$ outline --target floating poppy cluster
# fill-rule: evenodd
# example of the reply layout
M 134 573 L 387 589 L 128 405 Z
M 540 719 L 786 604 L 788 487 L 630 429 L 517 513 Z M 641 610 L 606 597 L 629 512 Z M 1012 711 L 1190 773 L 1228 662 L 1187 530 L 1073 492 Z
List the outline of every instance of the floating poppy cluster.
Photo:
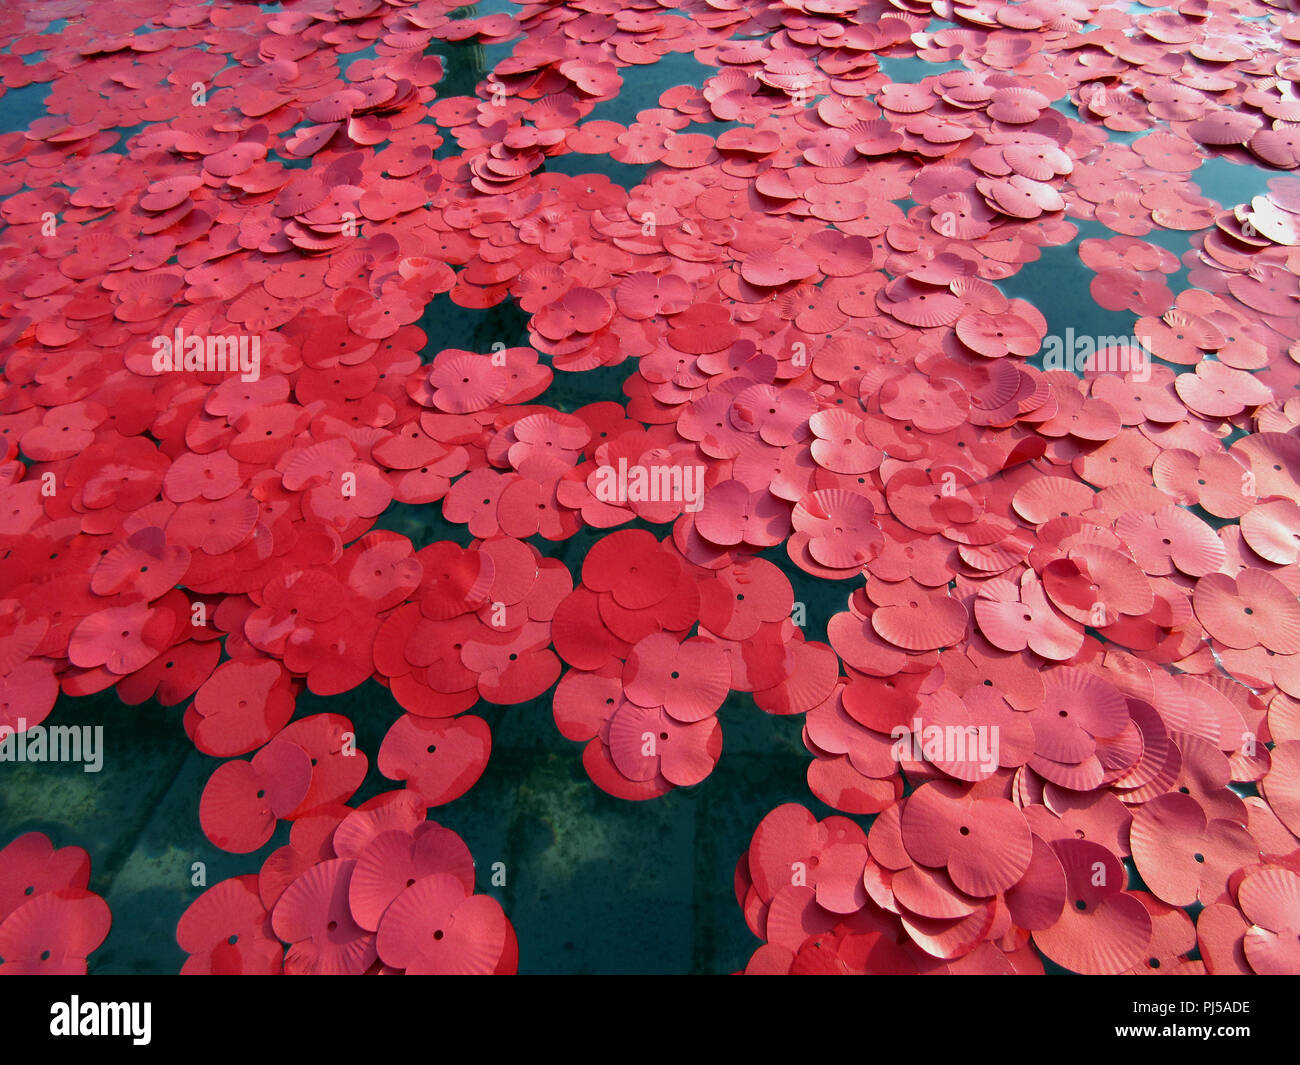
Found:
M 492 735 L 475 704 L 518 704 L 554 690 L 554 719 L 599 788 L 643 800 L 704 781 L 723 754 L 718 708 L 735 691 L 769 714 L 803 716 L 810 791 L 843 817 L 783 806 L 763 820 L 737 873 L 737 897 L 761 946 L 750 971 L 1042 971 L 1044 958 L 1073 972 L 1293 971 L 1300 910 L 1300 349 L 1300 179 L 1274 176 L 1266 194 L 1226 208 L 1200 193 L 1194 172 L 1210 156 L 1283 171 L 1300 166 L 1300 21 L 1257 0 L 1139 13 L 1086 0 L 1047 2 L 584 0 L 461 19 L 452 0 L 305 0 L 278 11 L 131 0 L 94 7 L 28 0 L 0 14 L 5 90 L 48 84 L 44 118 L 0 138 L 3 380 L 0 384 L 0 726 L 39 725 L 61 692 L 183 705 L 186 735 L 218 765 L 198 802 L 204 834 L 227 851 L 253 853 L 288 819 L 292 840 L 253 874 L 214 886 L 180 922 L 189 971 L 277 971 L 313 972 L 514 970 L 518 952 L 508 920 L 475 886 L 465 844 L 425 816 L 473 787 L 488 762 Z M 1080 233 L 1078 248 L 1098 307 L 1136 318 L 1130 340 L 1106 338 L 1086 365 L 1028 361 L 1061 341 L 1040 309 L 997 286 Z M 338 695 L 373 678 L 396 704 L 377 768 L 406 789 L 347 810 L 370 764 L 341 714 L 294 719 L 297 694 Z M 469 313 L 513 300 L 528 316 L 528 346 L 444 349 L 420 322 L 439 295 Z M 703 85 L 671 87 L 627 125 L 592 115 L 620 95 L 624 71 L 673 53 L 704 63 Z M 449 95 L 434 42 L 511 45 L 470 96 Z M 473 541 L 422 544 L 374 526 L 396 505 L 439 506 Z M 623 402 L 548 403 L 554 377 L 627 363 Z M 804 638 L 786 561 L 843 603 L 821 642 Z M 546 170 L 550 158 L 602 156 L 646 172 L 634 186 Z M 546 546 L 636 520 L 665 528 L 610 531 L 570 571 Z M 998 740 L 989 751 L 929 749 L 925 729 Z M 881 66 L 909 57 L 961 67 L 898 83 Z M 1186 233 L 1182 256 L 1144 236 Z
M 212 886 L 191 904 L 179 922 L 176 939 L 189 956 L 181 972 L 188 974 L 451 974 L 468 975 L 513 974 L 518 966 L 518 945 L 513 928 L 495 898 L 475 894 L 475 862 L 459 835 L 426 819 L 427 806 L 410 790 L 385 793 L 355 809 L 333 801 L 313 804 L 311 812 L 295 820 L 288 844 L 269 854 L 259 874 L 234 877 Z M 269 775 L 268 786 L 283 786 Z
M 978 794 L 955 783 L 929 782 L 875 820 L 868 834 L 846 817 L 817 818 L 797 803 L 783 805 L 764 818 L 736 870 L 736 892 L 751 930 L 768 941 L 754 953 L 746 973 L 873 974 L 1043 974 L 1043 957 L 1081 974 L 1295 973 L 1295 906 L 1300 884 L 1295 858 L 1259 862 L 1242 822 L 1226 820 L 1209 836 L 1200 804 L 1183 792 L 1161 795 L 1128 820 L 1119 801 L 1076 804 L 1062 821 L 1041 805 L 1017 805 L 996 794 Z M 1137 868 L 1161 878 L 1151 893 L 1124 889 L 1123 847 L 1130 821 Z M 1201 835 L 1212 858 L 1184 853 L 1182 836 L 1157 840 L 1155 834 L 1170 826 Z M 1198 879 L 1213 902 L 1195 923 L 1182 906 L 1195 900 Z M 1199 945 L 1202 961 L 1188 960 L 1187 954 Z
M 102 898 L 87 889 L 91 870 L 90 857 L 82 848 L 71 846 L 55 849 L 48 837 L 36 831 L 19 836 L 0 850 L 0 974 L 86 975 L 88 957 L 106 939 L 112 922 L 109 908 Z

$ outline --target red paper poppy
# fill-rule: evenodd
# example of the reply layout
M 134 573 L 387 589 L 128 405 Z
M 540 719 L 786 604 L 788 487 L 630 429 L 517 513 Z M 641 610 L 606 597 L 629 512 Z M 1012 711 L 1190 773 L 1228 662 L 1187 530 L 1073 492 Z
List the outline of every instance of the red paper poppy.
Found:
M 447 874 L 438 873 L 418 879 L 398 896 L 385 912 L 376 941 L 384 962 L 414 975 L 486 975 L 496 972 L 511 948 L 514 933 L 498 902 L 488 896 L 467 895 L 463 884 Z
M 1050 927 L 1033 933 L 1034 942 L 1048 957 L 1072 971 L 1089 975 L 1118 973 L 1134 966 L 1144 954 L 1152 934 L 1152 920 L 1149 912 L 1137 898 L 1123 890 L 1125 873 L 1117 858 L 1102 846 L 1085 840 L 1060 840 L 1051 845 L 1066 875 L 1066 903 L 1059 921 Z
M 8 915 L 0 925 L 0 971 L 10 974 L 85 975 L 87 971 L 86 957 L 101 945 L 108 933 L 112 918 L 108 906 L 99 896 L 78 888 L 66 887 L 32 896 Z
M 357 853 L 357 863 L 349 883 L 349 906 L 354 917 L 363 928 L 376 931 L 388 907 L 405 889 L 424 876 L 446 874 L 456 878 L 468 893 L 472 893 L 474 885 L 474 865 L 472 856 L 461 838 L 453 832 L 434 823 L 420 820 L 412 830 L 394 829 L 380 832 Z
M 87 888 L 90 872 L 90 857 L 83 849 L 73 846 L 55 849 L 47 836 L 37 832 L 28 832 L 16 838 L 0 851 L 0 923 L 30 899 L 48 893 L 68 889 L 79 891 Z
M 357 863 L 350 859 L 331 859 L 312 866 L 294 880 L 276 902 L 271 916 L 274 933 L 289 946 L 283 963 L 287 974 L 358 975 L 366 971 L 376 958 L 375 935 L 360 927 L 351 915 L 348 902 L 350 880 Z
M 428 806 L 442 805 L 464 794 L 478 779 L 487 765 L 491 747 L 491 733 L 485 721 L 470 715 L 449 720 L 429 719 L 408 714 L 402 716 L 388 731 L 378 755 L 378 764 L 381 772 L 390 779 L 406 781 Z
M 1247 830 L 1234 822 L 1223 819 L 1208 820 L 1200 805 L 1192 796 L 1175 792 L 1160 796 L 1146 803 L 1135 813 L 1131 834 L 1134 862 L 1148 887 L 1165 902 L 1183 907 L 1199 900 L 1207 904 L 1219 901 L 1225 892 L 1230 873 L 1254 860 L 1258 853 L 1257 845 Z
M 277 818 L 287 816 L 302 804 L 308 793 L 312 774 L 311 755 L 294 743 L 280 739 L 264 747 L 251 762 L 231 761 L 220 766 L 209 779 L 200 801 L 200 818 L 205 834 L 217 846 L 235 853 L 248 853 L 261 847 L 273 833 Z
M 259 896 L 257 876 L 245 875 L 224 880 L 208 889 L 190 904 L 178 923 L 176 937 L 179 944 L 189 955 L 181 971 L 183 975 L 277 975 L 282 971 L 283 947 L 272 931 L 270 917 Z
M 1290 869 L 1266 868 L 1245 877 L 1238 888 L 1238 899 L 1242 912 L 1253 923 L 1243 939 L 1243 949 L 1247 960 L 1256 973 L 1270 975 L 1294 972 L 1296 968 L 1296 942 L 1300 940 L 1300 933 L 1297 929 L 1297 915 L 1300 911 L 1300 876 Z

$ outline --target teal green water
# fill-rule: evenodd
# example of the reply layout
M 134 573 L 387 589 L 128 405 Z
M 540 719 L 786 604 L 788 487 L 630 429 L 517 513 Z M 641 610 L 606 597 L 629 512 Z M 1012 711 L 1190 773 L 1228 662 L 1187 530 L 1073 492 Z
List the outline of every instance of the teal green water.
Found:
M 429 816 L 463 835 L 479 864 L 478 889 L 500 900 L 519 934 L 521 973 L 714 973 L 741 969 L 758 942 L 747 930 L 731 889 L 734 866 L 762 815 L 783 801 L 802 801 L 823 817 L 832 812 L 808 794 L 799 718 L 774 718 L 757 711 L 748 695 L 733 694 L 719 714 L 725 734 L 723 759 L 707 782 L 643 804 L 608 797 L 591 784 L 581 766 L 581 746 L 562 739 L 551 718 L 549 696 L 508 708 L 481 706 L 476 710 L 493 728 L 493 750 L 488 768 L 470 793 Z M 0 834 L 6 839 L 29 830 L 43 831 L 58 845 L 82 845 L 92 858 L 91 889 L 105 897 L 113 913 L 113 930 L 89 963 L 91 973 L 175 973 L 185 959 L 174 939 L 176 921 L 203 889 L 192 884 L 194 862 L 204 862 L 207 883 L 257 870 L 265 856 L 288 840 L 285 822 L 270 843 L 252 855 L 226 855 L 207 842 L 198 823 L 198 803 L 206 779 L 221 761 L 195 752 L 180 727 L 182 707 L 122 706 L 113 694 L 59 702 L 45 725 L 105 723 L 105 764 L 98 774 L 84 773 L 80 765 L 6 764 L 0 771 Z M 371 755 L 371 768 L 355 802 L 392 787 L 372 765 L 383 735 L 400 711 L 386 691 L 371 681 L 351 692 L 327 699 L 304 695 L 298 713 L 344 713 L 355 723 L 360 749 Z M 506 885 L 491 886 L 491 866 L 505 863 Z

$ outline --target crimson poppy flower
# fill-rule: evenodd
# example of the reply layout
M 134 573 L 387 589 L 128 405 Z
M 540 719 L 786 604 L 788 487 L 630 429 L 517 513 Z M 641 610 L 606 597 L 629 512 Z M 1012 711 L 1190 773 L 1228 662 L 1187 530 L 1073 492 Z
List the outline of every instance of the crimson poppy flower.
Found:
M 280 897 L 272 911 L 272 926 L 278 938 L 290 945 L 284 960 L 285 973 L 344 974 L 359 975 L 367 970 L 376 957 L 375 937 L 356 924 L 348 907 L 348 889 L 356 861 L 348 859 L 330 859 L 317 864 L 297 877 Z
M 1274 867 L 1262 869 L 1245 877 L 1237 889 L 1238 901 L 1244 915 L 1252 922 L 1243 939 L 1243 949 L 1247 960 L 1255 972 L 1265 975 L 1292 972 L 1295 966 L 1293 942 L 1297 941 L 1295 899 L 1300 880 L 1292 870 Z
M 385 912 L 375 941 L 385 963 L 413 974 L 486 974 L 513 969 L 509 959 L 517 950 L 513 930 L 499 903 L 487 896 L 467 895 L 464 885 L 444 872 L 420 878 L 398 895 Z
M 0 970 L 10 974 L 85 975 L 87 970 L 86 957 L 100 946 L 108 934 L 111 918 L 108 906 L 99 896 L 81 889 L 68 887 L 33 895 L 9 914 L 0 925 L 0 955 L 4 960 Z
M 458 797 L 473 786 L 487 764 L 491 743 L 490 732 L 485 722 L 472 716 L 463 716 L 450 720 L 435 720 L 404 714 L 389 731 L 379 752 L 378 763 L 382 773 L 392 779 L 406 780 L 428 806 L 441 805 Z
M 202 684 L 186 717 L 186 728 L 196 746 L 205 753 L 221 757 L 229 757 L 251 752 L 269 742 L 288 722 L 293 712 L 296 692 L 290 675 L 275 659 L 250 656 L 225 662 Z
M 74 846 L 55 849 L 48 837 L 38 832 L 29 832 L 13 840 L 0 850 L 0 923 L 30 899 L 51 892 L 66 890 L 80 891 L 88 886 L 90 872 L 90 858 L 84 850 Z
M 177 941 L 189 956 L 181 969 L 182 975 L 276 975 L 282 971 L 283 947 L 272 931 L 269 914 L 259 899 L 256 875 L 245 875 L 223 881 L 209 888 L 192 903 L 182 916 L 177 927 Z
M 655 633 L 638 642 L 629 653 L 623 675 L 624 689 L 628 699 L 646 708 L 662 707 L 669 716 L 683 723 L 698 721 L 714 713 L 721 704 L 729 687 L 730 671 L 726 657 L 719 645 L 706 639 L 693 638 L 680 644 L 666 633 Z

